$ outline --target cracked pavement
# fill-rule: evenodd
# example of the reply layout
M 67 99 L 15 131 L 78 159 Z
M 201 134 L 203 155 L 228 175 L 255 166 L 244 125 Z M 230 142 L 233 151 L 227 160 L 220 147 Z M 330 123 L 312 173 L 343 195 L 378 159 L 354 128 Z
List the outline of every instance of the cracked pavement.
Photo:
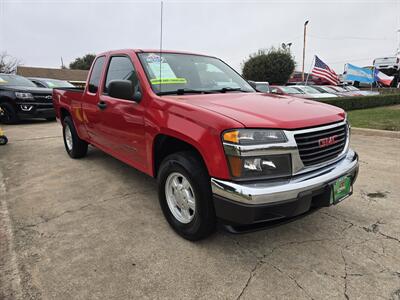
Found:
M 89 155 L 82 160 L 70 160 L 64 150 L 60 126 L 54 122 L 36 122 L 4 127 L 10 143 L 0 149 L 0 299 L 190 299 L 194 298 L 215 299 L 266 299 L 270 298 L 323 299 L 400 299 L 400 139 L 352 135 L 352 146 L 360 155 L 360 172 L 353 196 L 336 206 L 324 209 L 288 224 L 257 232 L 237 235 L 219 231 L 209 239 L 196 243 L 183 240 L 172 231 L 164 219 L 158 205 L 155 181 L 94 148 L 90 148 Z

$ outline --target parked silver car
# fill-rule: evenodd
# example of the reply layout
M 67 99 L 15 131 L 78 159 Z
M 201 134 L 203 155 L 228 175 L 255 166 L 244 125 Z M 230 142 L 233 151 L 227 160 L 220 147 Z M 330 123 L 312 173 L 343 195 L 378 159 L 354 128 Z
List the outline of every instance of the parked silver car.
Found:
M 360 95 L 367 96 L 376 95 L 378 95 L 381 94 L 377 91 L 361 90 L 356 87 L 355 87 L 351 85 L 346 85 L 342 87 L 348 91 L 355 92 Z
M 311 99 L 326 98 L 331 98 L 338 97 L 338 96 L 334 94 L 321 92 L 318 90 L 310 86 L 306 86 L 297 85 L 293 86 L 292 87 L 301 91 L 307 95 L 307 98 Z

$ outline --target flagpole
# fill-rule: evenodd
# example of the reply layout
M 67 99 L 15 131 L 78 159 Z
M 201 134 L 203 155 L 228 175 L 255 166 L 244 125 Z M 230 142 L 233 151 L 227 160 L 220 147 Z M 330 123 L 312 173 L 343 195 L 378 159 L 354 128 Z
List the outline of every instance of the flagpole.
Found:
M 308 82 L 308 81 L 312 67 L 313 66 L 315 62 L 315 57 L 317 56 L 314 55 L 310 68 L 308 73 L 307 76 L 305 84 L 306 87 Z
M 372 92 L 373 85 L 375 82 L 375 68 L 373 65 L 372 71 L 373 81 L 372 79 L 371 86 L 371 90 Z

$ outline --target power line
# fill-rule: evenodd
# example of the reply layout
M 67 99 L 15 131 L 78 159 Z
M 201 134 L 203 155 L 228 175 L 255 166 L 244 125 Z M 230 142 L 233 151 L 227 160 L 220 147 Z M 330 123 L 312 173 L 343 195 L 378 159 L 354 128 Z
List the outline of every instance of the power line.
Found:
M 361 40 L 373 40 L 378 41 L 389 40 L 393 41 L 393 38 L 388 38 L 386 37 L 382 38 L 364 37 L 349 36 L 337 37 L 324 37 L 312 35 L 308 35 L 311 37 L 316 39 L 333 40 L 342 40 L 346 39 Z

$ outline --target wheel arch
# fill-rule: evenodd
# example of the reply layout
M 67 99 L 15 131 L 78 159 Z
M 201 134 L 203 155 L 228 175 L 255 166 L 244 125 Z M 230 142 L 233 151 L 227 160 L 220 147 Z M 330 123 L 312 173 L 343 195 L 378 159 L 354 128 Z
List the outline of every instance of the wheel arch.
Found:
M 63 121 L 65 117 L 70 116 L 72 116 L 70 112 L 65 107 L 61 107 L 60 110 L 60 120 Z
M 155 136 L 153 143 L 152 160 L 152 166 L 153 176 L 157 178 L 159 168 L 164 158 L 171 154 L 183 151 L 190 151 L 194 153 L 200 160 L 209 175 L 209 172 L 204 157 L 201 152 L 196 146 L 189 142 L 171 135 L 161 133 Z

